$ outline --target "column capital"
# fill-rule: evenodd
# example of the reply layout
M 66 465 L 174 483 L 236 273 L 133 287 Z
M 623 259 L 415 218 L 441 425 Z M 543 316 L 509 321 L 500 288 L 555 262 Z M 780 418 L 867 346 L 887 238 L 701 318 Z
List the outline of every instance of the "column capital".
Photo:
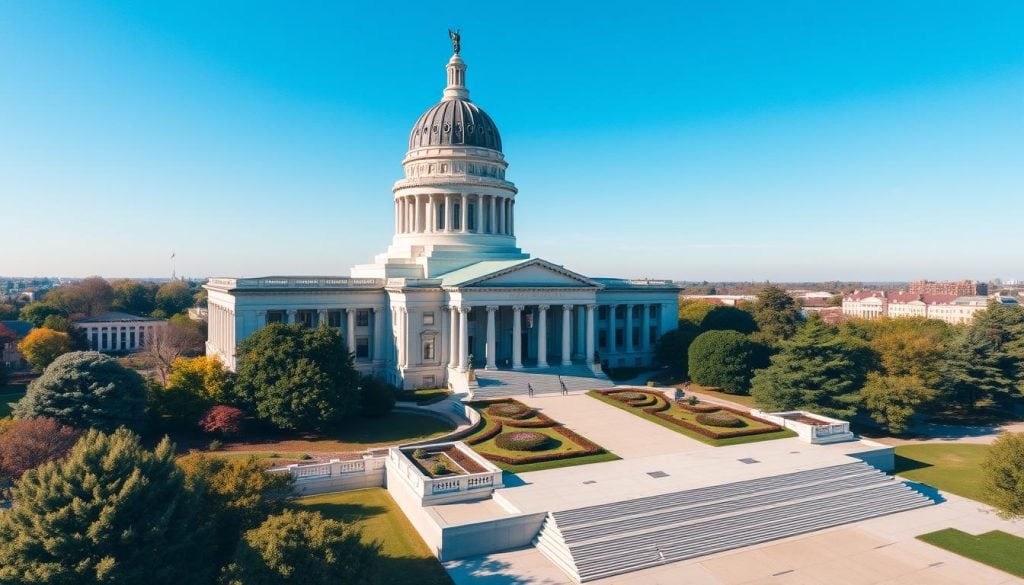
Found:
M 550 308 L 550 305 L 538 305 L 538 309 L 542 311 L 545 311 Z
M 592 311 L 592 310 L 596 309 L 597 305 L 596 303 L 589 303 L 585 305 L 587 309 Z
M 572 304 L 563 304 L 562 307 L 562 309 L 566 311 L 570 311 L 573 309 L 574 305 Z
M 473 307 L 469 306 L 459 306 L 458 309 L 461 313 L 466 314 L 470 313 Z
M 512 307 L 514 312 L 519 312 L 523 311 L 524 307 L 524 305 L 513 305 Z
M 634 304 L 632 303 L 627 303 L 626 305 L 627 309 L 632 309 L 634 306 Z
M 498 310 L 500 306 L 493 305 L 489 305 L 485 307 L 487 312 L 492 313 Z

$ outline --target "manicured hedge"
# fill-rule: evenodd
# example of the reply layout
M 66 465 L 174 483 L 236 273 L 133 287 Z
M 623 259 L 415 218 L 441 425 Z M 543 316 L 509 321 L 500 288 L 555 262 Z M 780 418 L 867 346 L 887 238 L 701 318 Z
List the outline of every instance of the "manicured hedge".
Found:
M 757 428 L 747 428 L 724 431 L 717 431 L 711 428 L 682 419 L 672 417 L 661 412 L 651 413 L 658 417 L 713 439 L 720 439 L 776 432 L 783 429 L 775 425 Z
M 660 392 L 634 392 L 638 394 L 656 395 L 660 400 L 653 407 L 643 407 L 639 410 L 700 434 L 713 439 L 721 439 L 776 432 L 781 431 L 781 427 L 769 421 L 755 417 L 746 412 L 725 406 L 714 405 L 704 410 L 703 414 L 714 412 L 726 412 L 739 415 L 741 423 L 745 419 L 761 423 L 767 426 L 756 428 L 747 427 L 728 430 L 716 430 L 705 425 L 674 417 L 664 412 L 670 408 L 671 404 L 668 398 Z M 628 401 L 619 399 L 614 394 L 622 394 L 633 391 L 611 390 L 601 390 L 596 392 L 632 406 Z M 675 404 L 689 412 L 700 412 L 701 404 L 695 407 L 677 402 Z
M 716 412 L 722 409 L 722 407 L 717 405 L 704 403 L 699 403 L 696 405 L 691 405 L 683 401 L 679 401 L 675 404 L 680 408 L 688 412 L 695 413 L 707 413 Z
M 492 421 L 493 425 L 490 429 L 486 429 L 480 434 L 467 438 L 464 442 L 470 445 L 475 445 L 488 440 L 501 433 L 503 425 L 501 421 Z
M 531 419 L 527 420 L 508 419 L 502 421 L 503 426 L 507 427 L 522 428 L 543 428 L 555 426 L 557 422 L 549 417 L 541 413 L 535 413 Z
M 637 391 L 628 391 L 615 390 L 603 392 L 608 396 L 613 399 L 623 402 L 629 402 L 646 399 L 648 395 L 646 393 Z
M 495 440 L 495 444 L 499 447 L 503 449 L 515 451 L 537 451 L 542 450 L 550 443 L 550 438 L 547 434 L 529 431 L 515 431 L 499 434 Z
M 493 404 L 485 409 L 486 413 L 491 416 L 512 419 L 522 419 L 529 418 L 535 413 L 534 409 L 517 401 L 509 401 L 500 403 Z
M 747 425 L 742 419 L 728 412 L 715 412 L 711 413 L 700 413 L 695 416 L 696 421 L 704 425 L 716 427 L 743 427 Z

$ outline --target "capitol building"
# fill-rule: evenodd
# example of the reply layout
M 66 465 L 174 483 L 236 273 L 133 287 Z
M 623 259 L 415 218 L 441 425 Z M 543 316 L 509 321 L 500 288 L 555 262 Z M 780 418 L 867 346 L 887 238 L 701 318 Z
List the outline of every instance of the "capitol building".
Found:
M 394 231 L 390 246 L 370 263 L 352 267 L 349 276 L 271 276 L 255 278 L 211 278 L 205 286 L 209 294 L 209 339 L 206 350 L 235 370 L 237 344 L 269 323 L 281 322 L 340 328 L 359 372 L 378 375 L 402 388 L 447 386 L 457 391 L 473 391 L 501 378 L 504 373 L 602 377 L 602 367 L 649 366 L 657 338 L 677 326 L 678 288 L 668 281 L 589 277 L 554 262 L 530 256 L 517 246 L 517 188 L 508 178 L 500 133 L 492 118 L 471 100 L 466 83 L 467 67 L 456 48 L 446 67 L 447 83 L 440 101 L 426 110 L 412 125 L 401 178 L 393 185 Z

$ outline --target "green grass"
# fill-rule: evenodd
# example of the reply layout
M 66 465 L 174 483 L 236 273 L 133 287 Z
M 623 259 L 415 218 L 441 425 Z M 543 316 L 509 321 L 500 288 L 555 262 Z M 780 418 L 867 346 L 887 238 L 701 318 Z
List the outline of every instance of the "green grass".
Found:
M 14 405 L 24 396 L 26 389 L 26 385 L 22 384 L 9 384 L 0 387 L 0 419 L 10 416 Z
M 988 445 L 972 444 L 944 444 L 928 443 L 926 444 L 903 445 L 895 447 L 895 473 L 910 480 L 926 484 L 944 491 L 982 502 L 986 502 L 982 486 L 981 465 L 989 450 Z
M 797 436 L 795 432 L 784 429 L 779 431 L 719 439 L 708 437 L 632 406 L 604 395 L 596 391 L 589 391 L 587 395 L 649 421 L 693 439 L 714 446 L 724 446 L 757 442 Z M 669 410 L 668 412 L 675 416 L 685 417 L 691 420 L 694 415 L 681 409 Z M 762 424 L 746 419 L 749 424 L 758 425 Z
M 364 542 L 380 542 L 382 546 L 381 552 L 380 573 L 374 581 L 375 585 L 450 585 L 452 581 L 386 490 L 379 488 L 367 489 L 307 497 L 296 500 L 297 504 L 309 510 L 318 511 L 326 517 L 354 523 L 361 529 Z M 344 575 L 339 575 L 339 583 L 345 582 Z
M 756 408 L 756 404 L 754 398 L 749 395 L 745 395 L 731 394 L 720 391 L 713 388 L 699 386 L 691 383 L 687 389 L 707 396 L 742 405 L 748 408 Z
M 992 531 L 975 536 L 953 528 L 941 530 L 918 536 L 918 539 L 930 544 L 1019 577 L 1024 578 L 1024 539 L 1002 531 Z

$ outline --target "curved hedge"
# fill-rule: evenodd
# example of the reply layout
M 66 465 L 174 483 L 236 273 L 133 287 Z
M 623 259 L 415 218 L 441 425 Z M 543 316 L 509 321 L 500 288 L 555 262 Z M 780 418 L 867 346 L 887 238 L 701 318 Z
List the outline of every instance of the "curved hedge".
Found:
M 486 414 L 497 417 L 515 419 L 521 419 L 528 418 L 534 414 L 534 409 L 522 403 L 510 401 L 493 404 L 485 409 Z
M 503 449 L 515 451 L 534 451 L 543 450 L 550 440 L 549 436 L 542 433 L 530 431 L 515 431 L 501 434 L 495 440 L 495 444 L 499 447 Z
M 616 391 L 614 392 L 608 392 L 606 395 L 613 399 L 623 402 L 630 402 L 644 400 L 650 396 L 644 392 L 632 391 Z
M 730 413 L 721 411 L 710 413 L 699 413 L 694 417 L 696 421 L 707 426 L 720 427 L 729 427 L 733 428 L 738 427 L 745 426 L 744 420 Z

